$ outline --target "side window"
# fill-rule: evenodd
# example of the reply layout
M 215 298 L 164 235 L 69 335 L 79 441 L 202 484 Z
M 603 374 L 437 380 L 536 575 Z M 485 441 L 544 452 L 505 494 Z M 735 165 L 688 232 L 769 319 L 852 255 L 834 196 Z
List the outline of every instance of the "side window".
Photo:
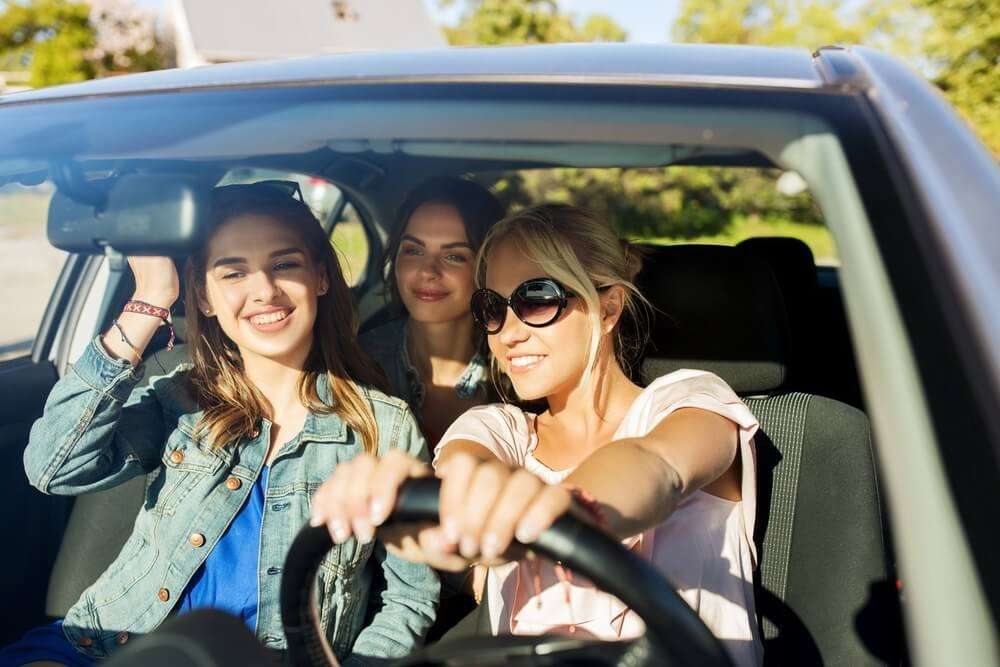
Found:
M 239 168 L 230 171 L 217 185 L 225 185 L 256 182 L 266 180 L 293 181 L 298 183 L 304 201 L 311 209 L 326 230 L 331 234 L 330 239 L 336 253 L 348 285 L 352 287 L 363 282 L 367 272 L 371 243 L 367 231 L 354 207 L 336 185 L 324 179 L 315 176 L 269 169 Z
M 331 236 L 331 241 L 336 251 L 343 272 L 348 285 L 352 287 L 363 283 L 367 274 L 371 246 L 367 231 L 352 203 L 347 203 L 334 224 Z
M 29 353 L 51 293 L 66 258 L 67 254 L 54 248 L 47 242 L 46 227 L 48 205 L 53 193 L 51 182 L 34 186 L 6 185 L 0 188 L 0 303 L 7 314 L 0 326 L 0 360 L 23 356 Z

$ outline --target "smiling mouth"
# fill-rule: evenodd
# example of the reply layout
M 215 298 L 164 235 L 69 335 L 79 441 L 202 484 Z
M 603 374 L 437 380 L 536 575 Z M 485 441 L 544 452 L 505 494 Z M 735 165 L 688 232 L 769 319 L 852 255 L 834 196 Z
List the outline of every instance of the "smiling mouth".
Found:
M 518 372 L 530 370 L 536 367 L 545 359 L 545 355 L 523 355 L 509 358 L 509 362 L 510 370 L 514 372 Z
M 254 315 L 246 319 L 255 330 L 267 332 L 279 330 L 286 326 L 290 317 L 295 309 L 283 309 Z
M 413 293 L 416 298 L 423 301 L 438 301 L 443 299 L 448 296 L 449 292 L 436 292 L 420 290 L 414 290 Z

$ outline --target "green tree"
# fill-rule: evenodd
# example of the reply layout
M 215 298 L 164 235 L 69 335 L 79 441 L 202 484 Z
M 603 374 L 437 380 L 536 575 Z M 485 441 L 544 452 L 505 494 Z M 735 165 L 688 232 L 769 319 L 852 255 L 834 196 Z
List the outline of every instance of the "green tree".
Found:
M 919 4 L 928 11 L 931 18 L 930 27 L 925 36 L 926 55 L 938 73 L 935 80 L 949 99 L 966 117 L 977 130 L 996 156 L 1000 159 L 1000 3 L 996 0 L 920 0 Z
M 454 45 L 480 45 L 527 44 L 596 41 L 625 41 L 627 33 L 605 14 L 590 14 L 581 22 L 571 15 L 560 11 L 556 0 L 473 0 L 468 2 L 465 13 L 457 26 L 444 28 L 450 43 Z
M 896 0 L 870 0 L 849 11 L 833 0 L 685 0 L 672 32 L 675 39 L 684 42 L 723 43 L 792 46 L 814 49 L 827 44 L 861 44 L 881 49 L 908 60 L 915 66 L 929 73 L 951 102 L 971 123 L 994 153 L 1000 157 L 1000 31 L 1000 3 L 996 0 L 918 0 L 915 4 Z
M 93 64 L 87 58 L 87 53 L 95 46 L 95 33 L 89 22 L 90 7 L 85 3 L 68 0 L 36 0 L 29 2 L 8 2 L 0 16 L 0 52 L 12 54 L 31 71 L 31 85 L 36 87 L 81 81 L 92 78 L 96 73 Z
M 155 15 L 138 9 L 130 0 L 23 0 L 19 2 L 6 2 L 0 12 L 0 61 L 6 65 L 31 70 L 31 86 L 37 87 L 81 81 L 113 73 L 148 71 L 161 68 L 163 64 L 163 48 L 155 33 Z
M 813 50 L 823 45 L 847 43 L 885 46 L 894 40 L 913 16 L 899 0 L 870 0 L 852 12 L 846 12 L 837 0 L 685 0 L 672 30 L 676 41 L 684 42 L 804 47 Z

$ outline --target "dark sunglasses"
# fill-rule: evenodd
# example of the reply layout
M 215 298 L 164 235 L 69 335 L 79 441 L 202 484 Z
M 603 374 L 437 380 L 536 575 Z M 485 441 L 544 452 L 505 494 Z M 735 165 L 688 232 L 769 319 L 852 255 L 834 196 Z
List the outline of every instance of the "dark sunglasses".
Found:
M 474 319 L 485 331 L 488 335 L 499 333 L 504 326 L 508 306 L 525 325 L 538 328 L 548 326 L 557 320 L 567 305 L 568 299 L 577 296 L 552 278 L 535 278 L 523 282 L 514 290 L 509 298 L 505 298 L 493 290 L 482 288 L 475 291 L 471 300 L 471 308 Z
M 270 179 L 247 183 L 233 184 L 216 187 L 214 192 L 221 193 L 248 192 L 263 195 L 282 195 L 290 197 L 304 203 L 303 197 L 300 185 L 297 181 Z

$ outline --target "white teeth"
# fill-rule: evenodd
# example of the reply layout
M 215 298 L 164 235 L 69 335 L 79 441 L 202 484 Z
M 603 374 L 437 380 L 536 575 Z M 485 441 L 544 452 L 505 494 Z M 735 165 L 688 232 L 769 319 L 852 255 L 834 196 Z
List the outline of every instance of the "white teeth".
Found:
M 529 366 L 544 359 L 542 355 L 525 355 L 527 356 L 522 356 L 511 358 L 510 361 L 511 366 L 516 367 L 524 367 Z
M 254 316 L 250 318 L 251 323 L 258 325 L 268 324 L 280 321 L 286 318 L 289 313 L 286 311 L 275 311 L 275 312 Z

